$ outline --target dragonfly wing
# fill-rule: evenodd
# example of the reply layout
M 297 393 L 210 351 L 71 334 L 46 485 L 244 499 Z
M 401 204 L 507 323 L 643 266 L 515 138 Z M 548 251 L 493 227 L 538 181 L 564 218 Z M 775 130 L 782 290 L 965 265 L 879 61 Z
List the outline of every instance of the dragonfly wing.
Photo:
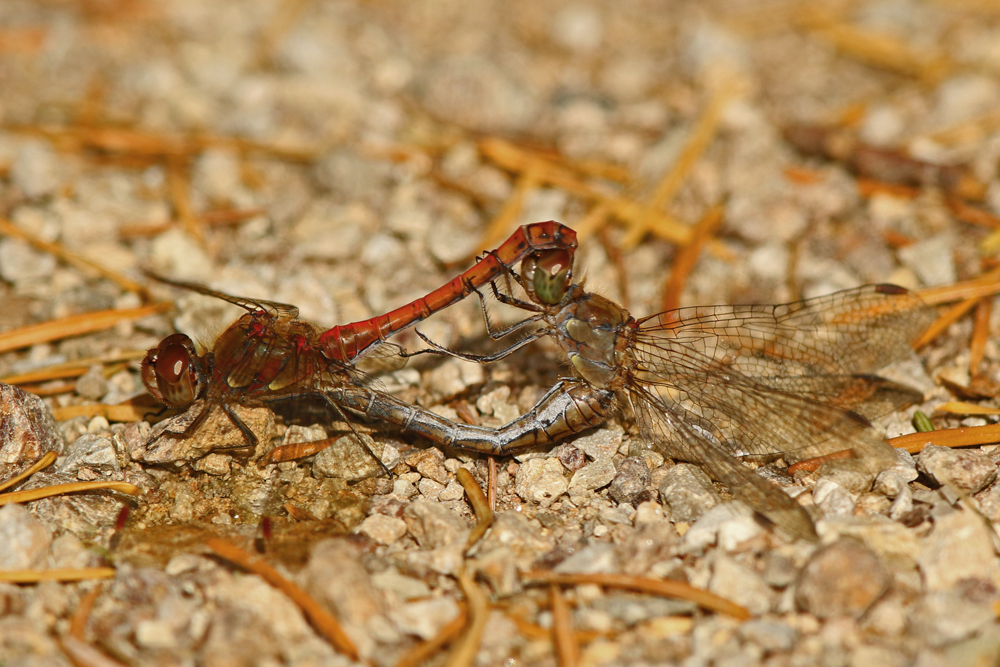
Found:
M 202 284 L 168 278 L 147 270 L 146 275 L 159 282 L 223 300 L 243 308 L 249 311 L 262 310 L 274 317 L 281 320 L 291 320 L 297 318 L 300 309 L 293 305 L 259 299 L 235 296 L 214 290 Z
M 375 374 L 388 373 L 403 368 L 407 362 L 407 358 L 402 355 L 402 348 L 393 343 L 382 342 L 366 352 L 354 362 L 358 369 L 366 373 Z
M 832 385 L 824 384 L 823 378 L 800 378 L 804 396 L 797 395 L 791 382 L 785 388 L 774 387 L 746 376 L 732 368 L 719 368 L 714 359 L 672 341 L 639 337 L 634 351 L 635 361 L 631 382 L 663 404 L 675 405 L 699 423 L 709 424 L 717 439 L 737 454 L 761 457 L 781 455 L 790 463 L 851 448 L 869 471 L 877 472 L 895 463 L 895 452 L 865 419 L 853 412 L 816 400 Z
M 782 305 L 716 306 L 684 308 L 655 315 L 639 321 L 639 330 L 647 339 L 660 338 L 673 340 L 714 360 L 718 365 L 732 368 L 752 377 L 868 374 L 911 355 L 911 344 L 934 319 L 935 311 L 913 293 L 892 285 L 868 285 L 820 297 Z
M 629 398 L 640 432 L 648 439 L 663 449 L 669 456 L 702 465 L 708 474 L 727 486 L 736 498 L 744 501 L 767 523 L 794 538 L 816 541 L 817 537 L 813 523 L 806 510 L 781 489 L 758 475 L 731 456 L 703 429 L 696 426 L 683 415 L 683 410 L 638 387 L 633 387 L 629 393 Z

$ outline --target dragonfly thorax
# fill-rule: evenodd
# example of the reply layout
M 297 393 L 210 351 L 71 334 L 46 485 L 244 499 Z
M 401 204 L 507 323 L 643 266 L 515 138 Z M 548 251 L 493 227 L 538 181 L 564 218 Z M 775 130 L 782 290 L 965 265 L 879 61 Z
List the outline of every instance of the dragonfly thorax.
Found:
M 596 295 L 584 293 L 582 297 L 561 308 L 555 318 L 555 327 L 560 345 L 564 348 L 576 374 L 583 379 L 601 388 L 612 388 L 625 366 L 624 362 L 626 335 L 631 318 L 625 310 L 608 300 Z

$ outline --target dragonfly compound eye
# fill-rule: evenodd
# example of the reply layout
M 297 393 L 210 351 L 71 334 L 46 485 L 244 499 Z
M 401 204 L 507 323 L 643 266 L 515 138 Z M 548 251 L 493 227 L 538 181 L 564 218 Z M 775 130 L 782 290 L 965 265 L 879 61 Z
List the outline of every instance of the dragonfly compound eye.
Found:
M 522 263 L 522 277 L 531 296 L 548 305 L 555 305 L 561 302 L 566 293 L 572 277 L 572 255 L 568 251 L 561 249 L 539 251 L 533 256 L 526 258 Z
M 158 348 L 151 349 L 142 363 L 142 377 L 145 385 L 152 395 L 167 405 L 173 407 L 185 407 L 193 402 L 200 388 L 200 383 L 194 363 L 195 351 L 193 345 L 188 337 L 182 334 L 175 334 L 163 340 Z

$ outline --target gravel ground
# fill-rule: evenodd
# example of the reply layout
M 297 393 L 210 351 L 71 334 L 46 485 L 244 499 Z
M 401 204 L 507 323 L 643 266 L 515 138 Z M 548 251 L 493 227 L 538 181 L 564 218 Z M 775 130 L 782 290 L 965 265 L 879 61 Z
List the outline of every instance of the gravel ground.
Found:
M 973 278 L 989 268 L 990 227 L 1000 212 L 1000 15 L 990 2 L 767 3 L 685 2 L 410 2 L 6 0 L 0 8 L 0 213 L 26 232 L 147 285 L 142 268 L 236 294 L 292 303 L 322 328 L 375 315 L 424 294 L 454 276 L 483 245 L 496 246 L 517 224 L 554 218 L 582 231 L 578 266 L 592 288 L 642 315 L 658 312 L 679 235 L 719 203 L 724 221 L 702 251 L 681 295 L 681 304 L 780 302 L 881 280 L 918 288 Z M 308 459 L 264 466 L 246 451 L 210 451 L 239 436 L 223 419 L 201 423 L 192 437 L 169 452 L 149 448 L 150 424 L 80 416 L 53 423 L 39 401 L 4 387 L 0 479 L 10 478 L 47 450 L 60 452 L 58 462 L 17 489 L 74 481 L 118 480 L 136 484 L 143 495 L 82 494 L 0 507 L 0 569 L 116 566 L 87 615 L 79 611 L 97 583 L 0 584 L 0 666 L 67 665 L 112 659 L 131 665 L 348 665 L 283 593 L 208 554 L 204 540 L 215 535 L 252 549 L 262 516 L 271 517 L 268 559 L 338 618 L 367 664 L 394 665 L 465 612 L 469 571 L 491 600 L 474 665 L 983 665 L 1000 663 L 1000 561 L 991 520 L 1000 520 L 999 449 L 927 449 L 873 481 L 819 473 L 796 478 L 800 501 L 816 512 L 821 544 L 786 543 L 761 528 L 697 467 L 629 454 L 638 436 L 627 416 L 557 447 L 498 461 L 496 522 L 471 552 L 465 545 L 475 517 L 456 475 L 463 467 L 485 483 L 486 458 L 433 448 L 404 432 L 378 433 L 373 448 L 394 474 L 383 476 L 350 437 Z M 176 309 L 87 334 L 24 345 L 0 355 L 3 377 L 83 358 L 93 367 L 67 388 L 65 379 L 31 386 L 57 416 L 71 406 L 120 403 L 143 393 L 137 358 L 166 335 L 181 330 L 208 344 L 239 312 L 219 301 L 150 284 L 155 298 L 175 300 Z M 386 390 L 447 416 L 497 426 L 524 412 L 565 371 L 553 347 L 542 342 L 488 367 L 426 357 L 381 378 Z M 0 239 L 0 327 L 6 330 L 96 310 L 138 308 L 146 297 L 8 234 Z M 971 317 L 964 317 L 900 372 L 927 394 L 926 413 L 955 396 L 995 408 L 1000 352 L 990 339 L 970 374 Z M 549 630 L 562 608 L 546 587 L 531 587 L 519 573 L 530 568 L 679 579 L 746 606 L 753 618 L 743 622 L 664 597 L 585 584 L 564 589 L 578 654 L 555 652 Z M 431 339 L 463 349 L 490 350 L 476 303 L 463 303 L 420 326 Z M 326 438 L 324 428 L 282 424 L 262 409 L 243 418 L 278 443 Z M 782 131 L 795 124 L 841 127 L 819 151 L 838 159 L 802 155 Z M 658 189 L 663 216 L 653 232 L 634 231 Z M 892 436 L 911 431 L 912 408 L 877 424 Z M 994 417 L 943 417 L 936 428 L 983 425 Z M 675 187 L 663 178 L 690 154 L 694 160 Z M 936 164 L 965 165 L 956 184 Z M 918 165 L 896 185 L 872 184 Z M 408 331 L 396 340 L 412 350 L 421 343 Z M 125 528 L 115 529 L 124 504 L 132 508 Z M 426 664 L 446 664 L 447 647 Z M 906 150 L 918 163 L 880 148 Z

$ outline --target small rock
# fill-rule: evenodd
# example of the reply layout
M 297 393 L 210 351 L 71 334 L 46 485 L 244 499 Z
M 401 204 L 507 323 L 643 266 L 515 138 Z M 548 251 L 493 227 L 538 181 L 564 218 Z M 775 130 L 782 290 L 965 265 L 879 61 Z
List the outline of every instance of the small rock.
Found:
M 709 585 L 710 591 L 745 607 L 754 615 L 766 614 L 773 605 L 775 594 L 759 575 L 752 569 L 738 562 L 731 557 L 721 552 L 714 553 L 712 576 Z
M 651 476 L 651 472 L 643 457 L 629 457 L 620 464 L 618 472 L 612 481 L 609 490 L 609 494 L 616 502 L 629 504 L 633 503 L 644 490 L 649 483 Z
M 630 627 L 655 618 L 693 614 L 697 609 L 697 605 L 689 601 L 655 597 L 636 593 L 614 592 L 602 596 L 593 601 L 589 607 L 594 610 L 600 611 Z
M 946 590 L 952 588 L 964 579 L 975 579 L 989 582 L 1000 589 L 1000 568 L 993 547 L 993 543 L 981 518 L 968 511 L 953 511 L 936 518 L 933 531 L 924 541 L 918 557 L 918 562 L 928 590 Z
M 434 638 L 444 626 L 458 615 L 460 611 L 456 602 L 451 597 L 439 597 L 404 604 L 389 611 L 389 617 L 401 632 L 416 636 L 426 641 Z
M 375 514 L 368 517 L 355 529 L 380 544 L 387 545 L 396 542 L 406 534 L 407 528 L 406 522 L 402 519 L 381 514 Z
M 619 427 L 599 429 L 593 433 L 575 439 L 572 444 L 579 449 L 583 450 L 590 459 L 597 461 L 613 457 L 619 451 L 623 438 L 623 430 Z
M 694 522 L 720 502 L 719 496 L 715 491 L 711 481 L 700 467 L 684 463 L 679 463 L 665 473 L 659 487 L 661 502 L 670 508 L 671 517 L 674 522 Z
M 946 649 L 945 654 L 948 665 L 995 665 L 1000 664 L 1000 624 L 995 622 L 983 628 L 978 636 L 953 644 Z
M 881 667 L 903 667 L 910 663 L 906 655 L 900 651 L 892 649 L 888 647 L 872 645 L 861 645 L 856 648 L 851 656 L 850 667 L 868 667 L 872 665 L 878 665 Z
M 465 492 L 463 487 L 457 480 L 453 480 L 448 483 L 446 487 L 439 492 L 438 496 L 438 500 L 442 502 L 461 500 L 463 497 Z
M 0 239 L 0 278 L 15 285 L 25 283 L 49 279 L 57 266 L 57 262 L 53 254 L 40 252 L 22 239 L 14 238 Z
M 417 485 L 418 490 L 422 496 L 430 500 L 435 501 L 439 500 L 440 493 L 442 492 L 445 487 L 441 484 L 429 478 L 422 478 Z
M 431 113 L 449 120 L 461 120 L 464 126 L 474 128 L 479 131 L 509 133 L 525 129 L 536 115 L 536 102 L 529 92 L 507 74 L 497 63 L 480 56 L 456 56 L 445 60 L 427 70 L 422 91 L 422 101 Z
M 891 578 L 876 554 L 858 540 L 841 539 L 816 551 L 801 572 L 797 580 L 795 596 L 797 604 L 803 610 L 823 619 L 841 616 L 860 617 L 888 588 Z
M 941 285 L 954 283 L 957 279 L 957 274 L 954 258 L 954 236 L 949 232 L 944 232 L 899 249 L 897 255 L 900 261 L 907 267 L 917 274 L 923 284 L 929 286 Z
M 553 18 L 550 30 L 550 36 L 554 42 L 574 52 L 583 53 L 592 52 L 601 45 L 604 22 L 597 10 L 590 6 L 579 4 L 572 4 L 559 11 Z
M 82 436 L 67 447 L 65 455 L 58 468 L 58 473 L 66 475 L 76 475 L 82 467 L 96 469 L 108 474 L 116 473 L 120 471 L 117 455 L 111 439 L 102 436 L 87 434 Z
M 18 151 L 10 172 L 12 180 L 24 193 L 30 199 L 35 199 L 53 192 L 60 186 L 59 166 L 60 160 L 49 142 L 32 140 L 23 143 Z
M 426 583 L 418 579 L 402 575 L 396 568 L 391 567 L 385 571 L 372 575 L 371 580 L 373 585 L 377 588 L 393 595 L 402 600 L 409 600 L 427 597 L 431 595 L 431 589 Z
M 684 533 L 682 552 L 687 553 L 700 553 L 708 546 L 717 542 L 719 534 L 724 524 L 733 521 L 738 521 L 742 523 L 745 518 L 752 518 L 752 512 L 744 503 L 737 501 L 731 501 L 715 506 L 702 516 Z
M 832 542 L 839 538 L 852 538 L 860 540 L 871 549 L 892 569 L 911 568 L 916 565 L 915 557 L 919 550 L 919 544 L 914 531 L 899 523 L 880 517 L 871 517 L 864 519 L 856 517 L 840 517 L 820 521 L 817 525 L 817 531 L 824 543 Z
M 816 483 L 813 489 L 813 496 L 814 502 L 823 512 L 825 517 L 853 516 L 856 504 L 851 494 L 837 483 L 824 477 Z
M 222 476 L 228 474 L 231 470 L 232 456 L 218 453 L 211 453 L 206 456 L 197 460 L 192 464 L 192 468 L 204 473 L 216 476 Z
M 743 623 L 739 629 L 740 636 L 746 641 L 758 646 L 768 653 L 789 650 L 794 646 L 798 636 L 798 631 L 782 622 L 763 619 L 752 619 Z
M 941 647 L 971 636 L 995 619 L 995 615 L 988 604 L 970 600 L 956 590 L 930 592 L 923 596 L 910 618 L 911 633 L 933 647 Z
M 571 472 L 575 472 L 582 468 L 586 463 L 586 456 L 583 451 L 572 444 L 567 443 L 563 443 L 549 451 L 549 455 L 559 459 L 567 470 Z
M 432 480 L 444 486 L 450 482 L 453 476 L 444 465 L 445 457 L 441 451 L 435 448 L 410 450 L 405 457 L 406 464 L 413 468 L 424 477 Z
M 316 454 L 313 464 L 313 472 L 326 477 L 357 481 L 381 475 L 383 470 L 374 457 L 380 457 L 385 444 L 366 436 L 364 445 L 357 435 L 351 434 L 338 439 L 330 446 Z
M 570 493 L 599 489 L 611 483 L 617 473 L 611 459 L 603 459 L 586 465 L 574 473 L 568 488 Z
M 107 394 L 109 386 L 108 381 L 105 377 L 100 367 L 96 366 L 91 368 L 88 372 L 78 378 L 75 387 L 78 394 L 93 401 L 98 401 Z
M 581 574 L 616 573 L 621 571 L 618 556 L 614 545 L 601 542 L 595 542 L 585 547 L 567 558 L 554 568 L 555 572 L 565 574 Z
M 404 511 L 404 518 L 411 534 L 424 549 L 433 549 L 458 543 L 464 544 L 470 529 L 462 518 L 439 503 L 420 498 L 408 505 Z
M 677 555 L 680 539 L 673 525 L 661 519 L 660 521 L 648 523 L 637 523 L 636 529 L 623 541 L 619 543 L 620 556 L 624 571 L 629 574 L 644 575 L 655 565 L 669 560 Z
M 941 484 L 952 484 L 964 491 L 974 493 L 980 491 L 995 480 L 997 476 L 997 466 L 987 455 L 975 450 L 950 448 L 928 445 L 921 452 L 918 458 L 918 468 Z
M 543 507 L 550 505 L 560 496 L 568 490 L 569 483 L 564 474 L 564 469 L 560 461 L 555 458 L 531 459 L 520 464 L 515 475 L 515 493 L 526 501 L 537 503 Z
M 0 423 L 3 427 L 0 431 L 0 479 L 8 479 L 18 474 L 33 464 L 49 451 L 62 452 L 63 444 L 51 415 L 39 397 L 12 386 L 0 383 Z
M 816 484 L 823 480 L 827 480 L 835 483 L 849 492 L 853 495 L 859 495 L 871 489 L 874 476 L 866 471 L 854 469 L 848 469 L 823 466 Z
M 0 543 L 3 547 L 0 551 L 0 569 L 26 569 L 38 564 L 38 560 L 43 557 L 52 543 L 52 531 L 19 504 L 12 503 L 0 507 Z
M 654 501 L 646 501 L 639 504 L 636 508 L 636 515 L 634 521 L 636 527 L 645 524 L 663 522 L 665 518 L 663 510 L 663 506 L 659 503 Z

